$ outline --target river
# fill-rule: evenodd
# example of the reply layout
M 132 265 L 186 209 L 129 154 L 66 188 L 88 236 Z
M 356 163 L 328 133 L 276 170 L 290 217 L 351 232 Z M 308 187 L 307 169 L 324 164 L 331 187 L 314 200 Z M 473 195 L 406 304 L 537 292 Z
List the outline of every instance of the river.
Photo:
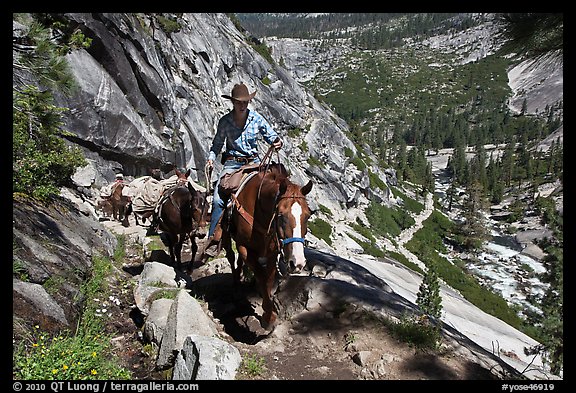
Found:
M 467 270 L 475 275 L 482 284 L 499 294 L 511 305 L 519 307 L 519 314 L 525 317 L 528 310 L 532 312 L 541 313 L 539 307 L 528 300 L 529 296 L 541 295 L 546 291 L 548 284 L 544 283 L 538 278 L 538 274 L 546 272 L 545 267 L 542 262 L 522 253 L 522 245 L 516 241 L 514 236 L 501 233 L 500 228 L 503 224 L 487 217 L 486 222 L 491 233 L 491 239 L 485 243 L 482 251 L 474 258 L 460 258 L 465 261 Z M 428 158 L 433 164 L 433 173 L 435 177 L 435 192 L 441 206 L 447 207 L 446 192 L 451 180 L 445 174 L 448 152 L 443 152 L 446 154 Z M 461 216 L 458 210 L 459 205 L 456 200 L 452 205 L 452 212 L 443 211 L 451 218 L 456 220 Z
M 548 286 L 538 278 L 538 274 L 543 273 L 547 270 L 541 262 L 521 253 L 521 246 L 515 242 L 513 237 L 503 235 L 492 229 L 492 240 L 485 243 L 484 249 L 479 255 L 477 259 L 468 260 L 466 266 L 469 271 L 477 276 L 480 282 L 501 295 L 509 304 L 519 306 L 522 314 L 526 316 L 525 311 L 530 310 L 534 312 L 541 313 L 540 309 L 528 300 L 529 295 L 543 295 Z

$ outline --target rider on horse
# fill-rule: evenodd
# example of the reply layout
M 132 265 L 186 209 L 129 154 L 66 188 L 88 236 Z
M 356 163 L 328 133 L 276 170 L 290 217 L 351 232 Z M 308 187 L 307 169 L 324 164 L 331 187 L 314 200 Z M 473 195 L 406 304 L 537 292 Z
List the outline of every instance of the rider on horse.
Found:
M 270 125 L 262 115 L 255 111 L 248 109 L 248 105 L 257 92 L 250 93 L 245 84 L 241 83 L 233 87 L 231 96 L 223 95 L 221 96 L 232 101 L 233 109 L 219 120 L 216 134 L 213 140 L 206 166 L 210 169 L 213 168 L 216 157 L 225 145 L 225 149 L 221 161 L 223 166 L 214 189 L 211 221 L 202 259 L 205 260 L 208 247 L 219 244 L 221 233 L 219 223 L 227 201 L 227 197 L 219 193 L 219 184 L 222 177 L 227 173 L 231 173 L 248 164 L 260 163 L 257 142 L 258 135 L 262 135 L 265 141 L 279 150 L 283 144 L 277 133 Z

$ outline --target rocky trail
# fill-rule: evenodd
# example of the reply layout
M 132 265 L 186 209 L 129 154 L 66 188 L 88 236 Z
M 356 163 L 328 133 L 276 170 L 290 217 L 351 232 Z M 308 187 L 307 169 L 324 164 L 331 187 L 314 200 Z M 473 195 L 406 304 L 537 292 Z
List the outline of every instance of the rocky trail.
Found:
M 439 380 L 500 379 L 509 371 L 471 342 L 464 343 L 462 338 L 446 337 L 437 350 L 418 349 L 395 337 L 387 326 L 373 315 L 382 314 L 380 303 L 371 306 L 377 313 L 367 312 L 367 307 L 359 305 L 366 300 L 357 301 L 349 296 L 350 287 L 339 293 L 341 280 L 328 280 L 335 288 L 321 289 L 325 281 L 310 273 L 320 270 L 325 277 L 342 278 L 344 274 L 363 274 L 370 285 L 375 285 L 374 277 L 348 261 L 332 259 L 315 250 L 307 250 L 310 277 L 298 276 L 280 283 L 278 287 L 293 286 L 291 290 L 276 291 L 281 309 L 279 321 L 273 332 L 262 332 L 256 316 L 261 314 L 260 299 L 251 282 L 244 282 L 241 296 L 233 293 L 230 270 L 226 258 L 215 258 L 192 272 L 195 296 L 204 301 L 207 313 L 213 316 L 223 336 L 241 352 L 243 362 L 235 378 L 247 380 Z M 168 372 L 155 370 L 154 357 L 147 353 L 140 330 L 143 322 L 129 291 L 118 291 L 124 297 L 109 323 L 111 331 L 117 330 L 118 354 L 136 379 L 169 379 Z M 142 245 L 149 241 L 145 227 L 135 225 L 131 220 L 130 227 L 124 227 L 117 222 L 105 221 L 104 225 L 114 233 L 127 235 L 128 240 L 127 260 L 116 281 L 120 283 L 135 279 L 146 262 L 153 260 L 164 263 L 170 263 L 166 251 L 142 252 Z M 389 316 L 397 320 L 401 307 L 394 311 L 394 304 L 409 307 L 413 306 L 384 284 L 382 293 L 377 294 L 381 302 L 388 302 Z M 427 208 L 421 215 L 422 221 L 429 212 Z M 330 301 L 324 298 L 329 291 Z M 189 256 L 185 254 L 183 260 L 189 260 Z

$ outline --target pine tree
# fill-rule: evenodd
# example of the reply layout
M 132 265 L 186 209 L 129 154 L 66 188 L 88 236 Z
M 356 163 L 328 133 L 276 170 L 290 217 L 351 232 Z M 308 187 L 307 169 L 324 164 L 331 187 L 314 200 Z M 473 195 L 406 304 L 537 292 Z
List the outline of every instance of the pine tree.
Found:
M 551 372 L 556 375 L 560 375 L 563 369 L 563 340 L 564 336 L 563 329 L 563 259 L 562 243 L 552 244 L 544 247 L 548 255 L 544 258 L 544 263 L 546 267 L 546 272 L 541 275 L 542 281 L 550 284 L 543 296 L 539 299 L 543 313 L 543 317 L 541 321 L 531 321 L 536 324 L 541 323 L 541 335 L 540 344 L 526 349 L 525 351 L 528 355 L 532 354 L 541 353 Z
M 419 288 L 416 302 L 420 309 L 423 313 L 436 319 L 440 319 L 442 307 L 441 301 L 442 302 L 438 277 L 435 267 L 431 264 L 424 276 Z
M 17 15 L 28 28 L 27 34 L 13 41 L 13 73 L 14 77 L 13 90 L 13 127 L 12 131 L 13 171 L 13 192 L 21 192 L 40 199 L 45 199 L 58 194 L 61 186 L 67 185 L 76 168 L 86 165 L 86 161 L 79 147 L 71 147 L 67 145 L 64 138 L 75 135 L 64 129 L 64 121 L 62 113 L 67 109 L 55 106 L 52 90 L 67 94 L 71 93 L 76 85 L 74 78 L 68 67 L 64 54 L 73 47 L 72 42 L 68 45 L 58 44 L 53 39 L 51 29 L 46 28 L 28 15 Z M 74 35 L 70 38 L 76 40 L 80 35 Z
M 462 214 L 463 222 L 457 226 L 456 232 L 459 239 L 459 243 L 466 249 L 472 251 L 481 248 L 483 242 L 489 238 L 489 232 L 484 220 L 482 212 L 487 206 L 482 187 L 478 182 L 473 182 L 466 187 L 467 193 L 466 198 L 463 204 L 463 209 Z

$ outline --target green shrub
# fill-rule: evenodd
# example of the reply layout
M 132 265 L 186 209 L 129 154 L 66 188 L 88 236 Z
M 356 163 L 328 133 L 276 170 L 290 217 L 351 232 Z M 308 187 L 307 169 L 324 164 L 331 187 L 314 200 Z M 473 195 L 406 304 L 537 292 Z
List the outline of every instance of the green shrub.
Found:
M 420 349 L 426 349 L 437 350 L 441 337 L 439 326 L 433 324 L 425 317 L 415 317 L 403 316 L 398 323 L 389 324 L 391 334 L 399 340 L 407 343 L 410 345 Z
M 351 160 L 351 163 L 356 166 L 356 167 L 359 171 L 363 171 L 366 167 L 366 165 L 364 161 L 359 157 L 358 156 L 354 156 Z
M 319 211 L 326 215 L 330 217 L 332 217 L 333 214 L 331 210 L 327 207 L 321 204 L 318 204 Z
M 400 235 L 401 231 L 415 224 L 414 219 L 404 210 L 396 209 L 381 205 L 373 201 L 368 207 L 365 212 L 374 233 L 383 236 L 396 237 Z
M 366 254 L 382 258 L 385 256 L 384 252 L 379 248 L 376 245 L 374 241 L 368 241 L 368 242 L 360 240 L 360 239 L 350 234 L 347 235 L 351 238 L 363 248 L 363 252 Z
M 371 171 L 369 169 L 368 174 L 371 188 L 378 188 L 382 190 L 383 191 L 387 190 L 388 188 L 385 182 L 377 175 Z
M 431 316 L 437 319 L 441 318 L 442 303 L 442 299 L 440 295 L 440 287 L 437 273 L 433 264 L 430 264 L 419 287 L 416 302 L 422 312 L 426 315 Z
M 161 15 L 157 15 L 157 19 L 163 31 L 168 34 L 180 31 L 182 27 L 177 21 L 167 18 Z
M 265 362 L 262 357 L 258 357 L 255 355 L 250 356 L 245 356 L 242 361 L 241 369 L 242 373 L 252 377 L 261 375 L 265 368 Z
M 295 127 L 293 128 L 292 128 L 287 131 L 287 135 L 291 138 L 295 138 L 301 135 L 302 134 L 302 130 L 300 128 L 296 127 Z
M 318 238 L 323 240 L 329 245 L 333 244 L 332 243 L 330 236 L 332 232 L 332 228 L 329 223 L 319 218 L 314 219 L 308 222 L 308 228 L 312 234 Z
M 104 328 L 102 317 L 97 315 L 97 309 L 102 306 L 93 299 L 105 297 L 108 286 L 106 281 L 112 267 L 110 260 L 101 256 L 96 255 L 93 259 L 93 270 L 92 277 L 81 288 L 81 293 L 87 301 L 76 332 L 63 331 L 58 335 L 52 337 L 35 326 L 30 338 L 15 345 L 13 352 L 13 367 L 14 379 L 31 380 L 55 380 L 112 379 L 131 379 L 130 372 L 119 366 L 117 361 L 111 354 L 110 335 L 103 333 Z
M 325 166 L 324 163 L 319 160 L 319 159 L 312 156 L 310 156 L 307 161 L 308 165 L 311 166 L 316 166 L 322 168 Z
M 35 87 L 30 86 L 21 91 L 13 90 L 13 193 L 24 193 L 40 200 L 47 200 L 51 197 L 58 195 L 62 186 L 69 185 L 71 177 L 77 168 L 87 165 L 80 149 L 71 147 L 66 144 L 62 136 L 71 135 L 61 129 L 62 123 L 61 113 L 66 109 L 57 107 L 52 104 L 53 98 L 49 91 L 42 92 Z

